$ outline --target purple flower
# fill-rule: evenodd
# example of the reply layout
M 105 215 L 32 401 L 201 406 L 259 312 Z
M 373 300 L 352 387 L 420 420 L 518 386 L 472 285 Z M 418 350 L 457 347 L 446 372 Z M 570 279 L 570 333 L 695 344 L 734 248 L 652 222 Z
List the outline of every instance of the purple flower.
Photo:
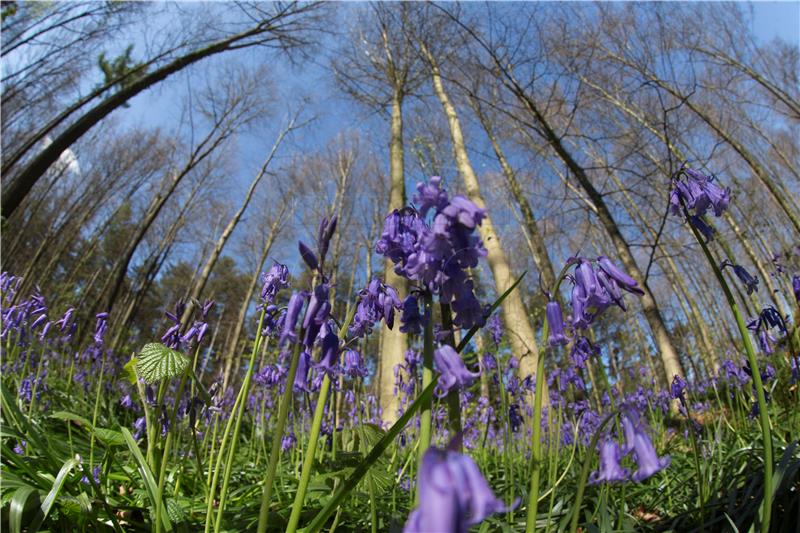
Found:
M 758 290 L 758 278 L 753 277 L 745 268 L 740 265 L 734 264 L 727 259 L 720 265 L 720 269 L 723 269 L 727 267 L 733 268 L 734 273 L 745 286 L 748 294 L 749 295 Z
M 777 341 L 770 333 L 768 329 L 777 328 L 780 333 L 785 334 L 788 332 L 784 319 L 774 307 L 769 306 L 763 309 L 757 318 L 749 320 L 747 328 L 754 332 L 758 339 L 761 350 L 768 355 L 773 353 L 772 344 Z
M 730 201 L 730 189 L 724 189 L 713 183 L 714 177 L 706 176 L 688 167 L 684 164 L 673 179 L 673 187 L 670 193 L 670 204 L 672 212 L 677 215 L 681 214 L 683 205 L 696 216 L 702 217 L 711 206 L 716 217 L 721 216 L 728 206 Z
M 800 275 L 794 275 L 792 279 L 792 285 L 795 298 L 799 306 L 800 304 Z
M 676 399 L 680 401 L 681 406 L 685 412 L 686 411 L 687 405 L 686 398 L 684 393 L 688 384 L 680 376 L 676 374 L 673 379 L 671 386 L 671 391 L 670 395 L 672 399 Z
M 496 346 L 500 346 L 499 345 L 502 339 L 503 331 L 502 323 L 499 314 L 494 314 L 488 319 L 487 324 L 490 333 L 493 341 Z
M 564 334 L 563 314 L 560 306 L 558 302 L 553 299 L 546 304 L 546 317 L 549 328 L 549 334 L 548 341 L 551 346 L 564 345 L 570 341 Z
M 509 509 L 500 499 L 496 498 L 475 462 L 470 458 L 454 451 L 429 448 L 424 455 L 418 477 L 419 495 L 420 505 L 410 514 L 403 533 L 431 532 L 444 533 L 466 533 L 470 527 L 479 523 L 492 513 L 505 512 Z
M 301 256 L 304 261 L 311 270 L 318 270 L 319 264 L 316 256 L 312 250 L 301 241 L 298 241 L 298 248 Z
M 658 457 L 654 446 L 650 438 L 644 429 L 639 423 L 634 423 L 630 416 L 623 416 L 622 421 L 626 442 L 626 447 L 627 451 L 632 451 L 638 466 L 638 470 L 633 475 L 633 480 L 637 482 L 643 481 L 669 466 L 670 462 L 670 456 Z
M 609 277 L 615 281 L 617 285 L 628 292 L 639 295 L 643 295 L 644 291 L 639 287 L 635 279 L 634 279 L 614 265 L 606 256 L 598 257 L 597 262 L 601 270 Z
M 296 437 L 294 432 L 290 432 L 282 437 L 281 442 L 281 450 L 284 452 L 294 447 L 297 441 Z
M 318 236 L 317 241 L 320 260 L 323 264 L 329 247 L 329 244 L 337 225 L 337 217 L 335 216 L 329 221 L 326 217 L 321 220 L 318 230 Z
M 344 358 L 343 369 L 345 374 L 351 377 L 366 377 L 368 373 L 367 368 L 358 352 L 351 349 L 349 349 L 344 352 L 343 360 Z
M 701 217 L 694 215 L 690 215 L 689 220 L 690 225 L 696 229 L 702 234 L 705 239 L 707 243 L 712 241 L 716 231 L 714 228 L 707 224 L 703 217 Z
M 612 305 L 616 305 L 625 310 L 621 289 L 641 296 L 644 292 L 639 288 L 635 280 L 620 270 L 606 256 L 600 256 L 596 262 L 600 270 L 596 270 L 591 261 L 581 258 L 571 259 L 576 265 L 574 273 L 571 277 L 574 285 L 571 293 L 572 315 L 572 325 L 577 329 L 586 329 L 596 317 Z
M 334 333 L 329 324 L 325 323 L 322 327 L 320 333 L 322 337 L 321 348 L 321 357 L 320 362 L 315 367 L 320 369 L 333 378 L 338 365 L 339 353 L 339 337 Z
M 329 285 L 326 283 L 321 283 L 315 287 L 311 295 L 302 324 L 305 331 L 305 337 L 304 342 L 307 348 L 311 348 L 323 324 L 326 323 L 329 317 L 331 307 L 329 301 Z
M 414 334 L 418 334 L 422 331 L 425 321 L 424 316 L 420 313 L 418 300 L 414 295 L 410 295 L 402 302 L 401 324 L 400 331 L 404 333 Z
M 306 292 L 294 292 L 290 298 L 287 308 L 286 314 L 283 321 L 283 326 L 278 345 L 282 346 L 287 339 L 291 342 L 296 342 L 297 340 L 295 329 L 299 316 L 308 295 Z
M 360 297 L 350 330 L 351 335 L 359 338 L 370 333 L 374 324 L 380 320 L 384 320 L 388 328 L 392 330 L 394 323 L 394 311 L 402 306 L 395 289 L 383 283 L 378 278 L 373 278 L 366 287 L 360 291 Z
M 280 290 L 288 286 L 288 277 L 289 273 L 288 269 L 285 265 L 275 262 L 268 272 L 261 275 L 262 287 L 260 297 L 263 302 L 272 304 L 275 297 Z
M 123 408 L 128 409 L 133 409 L 135 405 L 135 404 L 132 399 L 130 394 L 126 394 L 120 401 L 120 404 Z
M 14 446 L 13 451 L 18 455 L 23 455 L 27 446 L 27 442 L 23 440 L 21 440 Z
M 422 285 L 432 294 L 437 294 L 441 303 L 450 304 L 455 312 L 454 325 L 465 328 L 484 324 L 484 311 L 475 296 L 472 282 L 468 278 L 466 269 L 477 266 L 479 258 L 485 256 L 486 252 L 479 237 L 475 233 L 475 229 L 485 217 L 485 211 L 463 196 L 456 196 L 449 200 L 446 192 L 441 187 L 441 178 L 433 178 L 426 184 L 419 184 L 414 200 L 420 207 L 419 211 L 409 207 L 399 211 L 393 211 L 385 220 L 381 237 L 375 246 L 377 252 L 391 259 L 395 266 L 395 272 Z
M 480 372 L 473 372 L 469 371 L 458 353 L 450 345 L 442 345 L 434 351 L 434 361 L 436 368 L 441 374 L 436 387 L 437 395 L 441 397 L 448 393 L 452 388 L 462 389 L 471 385 L 480 376 Z
M 620 464 L 622 456 L 619 445 L 613 440 L 607 439 L 600 445 L 599 460 L 600 464 L 598 470 L 590 474 L 589 479 L 589 484 L 595 484 L 603 482 L 609 483 L 620 482 L 628 480 L 630 476 L 630 472 L 627 468 L 623 468 Z
M 448 205 L 448 195 L 446 191 L 441 188 L 441 177 L 435 176 L 430 178 L 429 183 L 419 183 L 417 186 L 417 192 L 414 197 L 414 201 L 418 206 L 418 210 L 423 217 L 432 209 L 436 212 L 442 211 Z
M 586 337 L 582 336 L 577 338 L 573 344 L 570 355 L 576 367 L 580 368 L 584 368 L 585 362 L 593 356 L 597 355 L 599 352 L 598 348 L 591 344 L 591 342 Z
M 293 391 L 301 391 L 310 392 L 307 385 L 308 381 L 308 373 L 310 369 L 312 360 L 311 356 L 307 351 L 303 351 L 299 354 L 299 358 L 293 385 Z

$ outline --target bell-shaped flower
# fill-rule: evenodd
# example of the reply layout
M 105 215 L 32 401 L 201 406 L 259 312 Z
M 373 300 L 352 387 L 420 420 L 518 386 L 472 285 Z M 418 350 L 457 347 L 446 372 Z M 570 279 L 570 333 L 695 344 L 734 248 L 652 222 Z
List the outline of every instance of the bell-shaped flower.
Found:
M 404 533 L 421 533 L 425 532 L 448 533 L 467 533 L 470 527 L 479 523 L 493 513 L 505 512 L 510 508 L 496 497 L 474 461 L 470 458 L 455 451 L 430 448 L 424 454 L 417 481 L 419 493 L 419 505 L 410 515 L 403 529 Z
M 624 453 L 633 452 L 633 456 L 638 465 L 638 469 L 633 475 L 633 480 L 637 482 L 643 481 L 669 466 L 670 462 L 670 456 L 658 457 L 654 446 L 649 436 L 641 424 L 637 423 L 628 416 L 622 417 L 623 430 L 626 441 Z
M 619 445 L 613 439 L 607 439 L 600 444 L 599 459 L 599 467 L 597 471 L 591 473 L 589 477 L 589 484 L 622 482 L 630 479 L 630 473 L 628 469 L 621 466 L 620 461 L 622 457 L 621 451 Z
M 436 387 L 437 395 L 441 397 L 448 393 L 452 388 L 462 389 L 471 385 L 480 376 L 480 372 L 473 372 L 469 371 L 459 354 L 450 345 L 443 345 L 434 351 L 434 361 L 436 368 L 441 373 Z
M 548 341 L 551 346 L 566 345 L 569 341 L 564 332 L 563 314 L 559 302 L 551 299 L 546 306 L 546 317 L 549 328 L 549 332 Z

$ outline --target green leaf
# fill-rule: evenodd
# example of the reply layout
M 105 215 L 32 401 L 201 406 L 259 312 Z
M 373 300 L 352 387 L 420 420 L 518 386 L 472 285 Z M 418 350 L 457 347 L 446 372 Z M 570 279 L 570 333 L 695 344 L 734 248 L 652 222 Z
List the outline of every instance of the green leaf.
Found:
M 9 529 L 11 533 L 22 533 L 22 521 L 24 512 L 28 504 L 28 500 L 33 496 L 38 496 L 38 491 L 32 487 L 26 486 L 16 490 L 10 504 L 9 521 Z
M 135 385 L 137 381 L 138 377 L 136 371 L 137 359 L 134 355 L 123 367 L 126 379 L 133 385 Z
M 154 383 L 164 379 L 170 379 L 181 375 L 185 370 L 189 364 L 189 360 L 182 354 L 159 343 L 149 343 L 143 347 L 136 361 L 136 368 L 137 374 L 143 378 L 148 384 Z
M 94 433 L 98 439 L 107 446 L 124 446 L 126 442 L 124 437 L 120 431 L 104 428 L 94 427 Z
M 61 468 L 54 481 L 51 489 L 45 499 L 42 503 L 40 509 L 28 530 L 29 533 L 37 531 L 48 515 L 51 510 L 54 503 L 67 477 L 73 468 L 81 462 L 78 456 L 67 460 Z
M 92 429 L 92 423 L 86 418 L 76 414 L 69 412 L 63 411 L 59 411 L 50 415 L 50 417 L 61 420 L 78 422 L 80 426 L 84 426 L 88 429 Z
M 138 445 L 127 428 L 122 427 L 121 430 L 127 445 L 132 454 L 142 481 L 153 511 L 155 513 L 158 491 L 156 481 Z M 172 531 L 172 526 L 167 513 L 162 513 L 162 517 L 166 531 Z

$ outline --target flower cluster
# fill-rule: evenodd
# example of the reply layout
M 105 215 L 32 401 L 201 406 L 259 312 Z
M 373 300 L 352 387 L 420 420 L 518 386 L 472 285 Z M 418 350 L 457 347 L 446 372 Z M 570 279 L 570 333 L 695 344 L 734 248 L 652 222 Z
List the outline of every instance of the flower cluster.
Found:
M 721 187 L 714 182 L 714 176 L 706 176 L 684 165 L 673 179 L 672 188 L 669 199 L 672 213 L 680 216 L 684 205 L 692 217 L 703 217 L 711 207 L 715 216 L 719 217 L 728 208 L 730 201 L 730 189 Z
M 589 482 L 593 484 L 604 482 L 612 483 L 626 481 L 630 479 L 637 482 L 644 481 L 670 465 L 670 456 L 658 457 L 654 446 L 643 424 L 634 413 L 629 413 L 622 417 L 622 426 L 625 442 L 621 449 L 615 440 L 607 439 L 600 445 L 600 464 L 599 469 L 590 475 Z M 628 469 L 621 466 L 620 461 L 630 453 L 637 464 L 638 468 L 631 476 Z
M 359 292 L 360 298 L 349 331 L 353 337 L 360 338 L 370 333 L 374 324 L 383 318 L 389 330 L 393 328 L 395 310 L 401 308 L 400 300 L 395 289 L 381 282 L 377 278 L 373 278 L 366 287 Z
M 774 307 L 770 306 L 762 310 L 759 316 L 749 321 L 747 327 L 757 336 L 761 350 L 766 354 L 773 354 L 772 344 L 777 340 L 770 334 L 769 330 L 775 328 L 782 334 L 787 334 L 787 327 L 784 319 Z
M 464 196 L 457 195 L 451 198 L 441 186 L 441 177 L 432 177 L 429 182 L 419 184 L 413 200 L 419 209 L 409 207 L 393 211 L 385 220 L 382 235 L 376 245 L 377 252 L 389 258 L 395 265 L 395 271 L 400 275 L 417 282 L 433 294 L 437 294 L 441 303 L 450 304 L 455 313 L 454 324 L 459 327 L 466 328 L 485 323 L 484 310 L 475 296 L 473 281 L 468 278 L 466 270 L 477 266 L 479 258 L 487 254 L 475 230 L 487 214 Z
M 594 261 L 578 257 L 569 260 L 575 267 L 573 274 L 567 277 L 572 281 L 571 302 L 572 311 L 571 326 L 575 331 L 587 329 L 595 319 L 610 306 L 615 305 L 626 311 L 622 291 L 640 295 L 645 294 L 633 278 L 619 268 L 605 256 L 600 256 Z M 553 346 L 566 344 L 570 341 L 567 335 L 562 311 L 559 303 L 555 300 L 550 300 L 547 305 L 546 316 L 549 328 L 548 342 Z

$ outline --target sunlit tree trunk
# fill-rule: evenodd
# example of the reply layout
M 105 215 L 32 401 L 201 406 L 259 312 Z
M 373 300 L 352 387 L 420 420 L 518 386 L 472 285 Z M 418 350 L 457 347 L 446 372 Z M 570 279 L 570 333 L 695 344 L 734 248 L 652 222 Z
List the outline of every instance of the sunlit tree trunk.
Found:
M 405 353 L 408 348 L 407 336 L 400 332 L 397 323 L 391 331 L 383 324 L 380 335 L 381 352 L 379 371 L 379 398 L 383 420 L 389 425 L 398 418 L 399 398 L 394 391 L 394 367 L 403 363 Z M 406 205 L 404 171 L 403 120 L 402 115 L 403 94 L 401 90 L 396 89 L 391 104 L 390 170 L 391 187 L 390 192 L 389 210 L 400 209 Z M 406 280 L 394 272 L 392 261 L 386 260 L 384 264 L 385 271 L 384 278 L 385 283 L 395 288 L 402 298 L 406 295 L 407 287 Z
M 527 315 L 520 292 L 516 289 L 508 295 L 501 307 L 503 320 L 512 351 L 519 362 L 519 376 L 524 377 L 535 374 L 539 356 L 535 334 Z M 464 183 L 467 195 L 471 201 L 481 209 L 486 209 L 486 204 L 482 196 L 477 178 L 468 157 L 459 119 L 456 110 L 444 88 L 438 65 L 432 54 L 425 52 L 431 68 L 433 88 L 441 103 L 449 124 L 456 165 Z M 487 260 L 492 272 L 498 294 L 503 294 L 515 281 L 498 236 L 487 210 L 487 215 L 478 229 L 487 252 Z M 549 397 L 546 391 L 543 397 L 545 405 L 549 403 Z
M 551 263 L 544 238 L 539 228 L 531 206 L 524 194 L 515 174 L 500 145 L 488 119 L 481 109 L 480 104 L 473 100 L 473 107 L 490 141 L 501 168 L 510 192 L 522 215 L 532 251 L 533 258 L 541 277 L 543 287 L 550 291 L 555 285 L 555 271 Z

